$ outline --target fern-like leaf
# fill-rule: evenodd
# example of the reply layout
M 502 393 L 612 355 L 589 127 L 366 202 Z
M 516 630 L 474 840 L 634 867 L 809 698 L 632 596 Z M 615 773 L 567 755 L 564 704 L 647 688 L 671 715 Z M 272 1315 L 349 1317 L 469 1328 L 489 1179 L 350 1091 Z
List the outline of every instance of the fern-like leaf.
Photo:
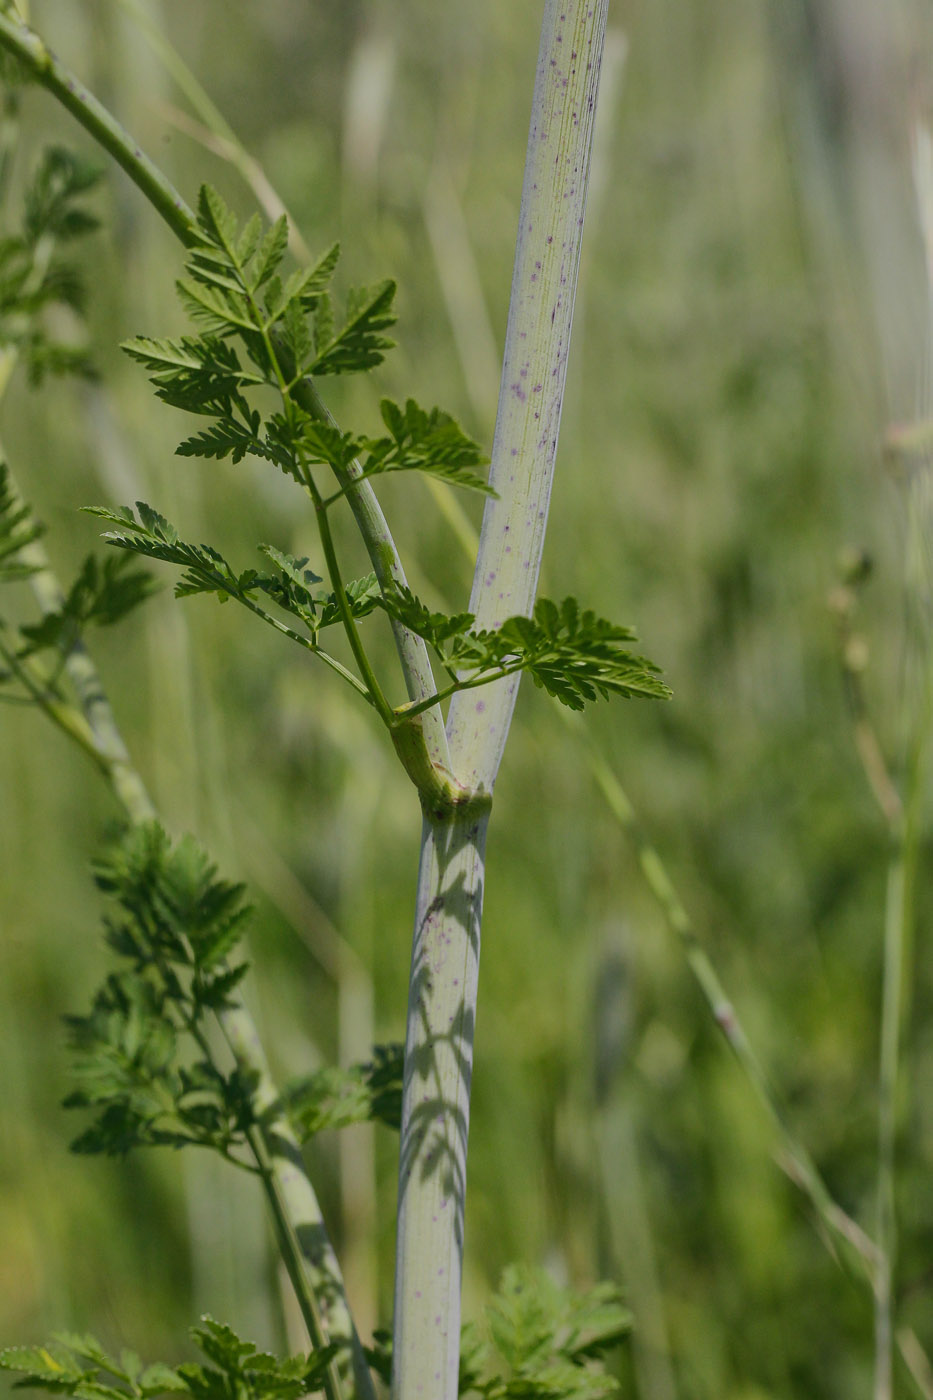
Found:
M 452 417 L 438 408 L 426 412 L 412 399 L 407 399 L 404 409 L 387 398 L 381 401 L 381 414 L 390 436 L 369 441 L 366 445 L 369 454 L 364 465 L 364 475 L 401 471 L 421 471 L 460 486 L 494 497 L 497 493 L 472 469 L 489 461 L 479 445 L 467 436 Z
M 308 367 L 307 373 L 314 375 L 344 374 L 368 369 L 380 363 L 394 342 L 382 333 L 396 322 L 393 305 L 397 284 L 387 279 L 371 288 L 362 288 L 352 291 L 348 299 L 346 322 L 339 332 L 332 333 L 328 341 L 322 344 L 322 321 L 318 321 L 316 357 Z

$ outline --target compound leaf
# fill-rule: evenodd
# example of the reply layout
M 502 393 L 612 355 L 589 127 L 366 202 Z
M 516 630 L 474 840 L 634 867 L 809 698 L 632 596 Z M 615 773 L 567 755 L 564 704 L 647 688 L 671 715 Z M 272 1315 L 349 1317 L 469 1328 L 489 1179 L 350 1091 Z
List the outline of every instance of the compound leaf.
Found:
M 403 408 L 389 399 L 381 400 L 381 415 L 391 437 L 371 440 L 367 445 L 369 454 L 363 471 L 367 475 L 395 471 L 419 471 L 434 475 L 453 484 L 493 496 L 497 493 L 472 469 L 488 461 L 480 446 L 467 436 L 452 417 L 438 408 L 426 412 L 410 397 Z
M 355 289 L 348 298 L 346 322 L 338 334 L 327 324 L 325 308 L 326 298 L 321 297 L 315 322 L 317 356 L 308 367 L 308 373 L 318 375 L 350 373 L 371 368 L 382 361 L 384 354 L 395 343 L 382 334 L 396 319 L 392 309 L 396 288 L 394 281 L 386 280 L 372 287 Z

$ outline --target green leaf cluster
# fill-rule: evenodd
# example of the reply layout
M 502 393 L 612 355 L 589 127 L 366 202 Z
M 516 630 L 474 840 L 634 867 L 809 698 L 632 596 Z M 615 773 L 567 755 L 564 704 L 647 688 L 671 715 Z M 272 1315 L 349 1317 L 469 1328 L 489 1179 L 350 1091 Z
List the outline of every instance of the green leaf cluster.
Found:
M 605 1400 L 619 1393 L 619 1382 L 598 1363 L 625 1339 L 632 1327 L 632 1316 L 623 1305 L 617 1287 L 604 1282 L 582 1292 L 559 1287 L 544 1270 L 514 1265 L 505 1269 L 498 1292 L 485 1309 L 485 1326 L 466 1325 L 461 1350 L 460 1394 L 480 1394 L 488 1400 Z
M 398 1130 L 401 1116 L 404 1046 L 394 1043 L 374 1047 L 372 1061 L 345 1069 L 328 1067 L 290 1083 L 283 1092 L 283 1102 L 293 1126 L 303 1142 L 325 1129 L 343 1127 L 366 1121 L 378 1121 Z
M 66 1107 L 92 1110 L 95 1120 L 72 1145 L 77 1152 L 121 1154 L 141 1145 L 209 1146 L 230 1157 L 243 1146 L 252 1120 L 252 1082 L 231 1062 L 229 1068 L 219 1066 L 208 1016 L 229 1006 L 248 964 L 227 962 L 240 940 L 249 911 L 242 886 L 221 880 L 203 851 L 187 836 L 173 846 L 157 822 L 132 828 L 95 866 L 96 884 L 114 899 L 118 912 L 106 919 L 106 942 L 128 965 L 109 976 L 94 997 L 89 1014 L 68 1018 L 78 1085 L 65 1101 Z
M 544 597 L 536 602 L 532 618 L 513 616 L 495 630 L 473 630 L 473 614 L 446 615 L 431 611 L 407 589 L 397 589 L 379 598 L 380 605 L 393 617 L 429 643 L 454 681 L 452 689 L 462 689 L 519 672 L 528 672 L 535 684 L 573 710 L 581 710 L 586 702 L 614 694 L 628 698 L 640 697 L 665 698 L 670 694 L 653 663 L 630 650 L 626 644 L 637 639 L 632 629 L 614 624 L 588 610 L 581 610 L 575 598 L 567 597 L 559 605 Z
M 504 1272 L 498 1290 L 484 1310 L 484 1323 L 466 1323 L 461 1331 L 459 1396 L 479 1395 L 488 1400 L 610 1400 L 621 1392 L 619 1382 L 603 1368 L 606 1355 L 620 1345 L 631 1331 L 633 1320 L 616 1286 L 605 1281 L 585 1290 L 562 1288 L 543 1270 L 523 1265 L 509 1265 Z M 364 1348 L 369 1365 L 388 1387 L 392 1378 L 392 1336 L 382 1328 L 374 1333 L 372 1346 Z
M 264 233 L 256 215 L 242 229 L 217 192 L 204 186 L 198 204 L 198 238 L 177 288 L 181 301 L 202 332 L 172 340 L 138 337 L 123 344 L 127 353 L 146 367 L 159 397 L 171 405 L 213 419 L 212 425 L 185 439 L 178 448 L 179 455 L 239 461 L 249 453 L 268 460 L 307 485 L 309 468 L 321 464 L 344 474 L 359 457 L 353 478 L 391 471 L 424 471 L 472 489 L 490 490 L 473 469 L 485 460 L 480 450 L 445 412 L 423 410 L 411 399 L 402 407 L 384 399 L 381 412 L 388 434 L 378 437 L 342 432 L 323 418 L 301 387 L 316 377 L 366 371 L 379 363 L 393 343 L 384 333 L 394 324 L 394 282 L 386 281 L 349 292 L 342 321 L 338 324 L 331 287 L 340 249 L 335 244 L 314 263 L 283 278 L 280 270 L 287 250 L 287 226 L 283 217 Z M 283 409 L 264 417 L 247 396 L 262 385 L 276 390 Z
M 240 1167 L 249 1167 L 249 1130 L 261 1120 L 254 1104 L 255 1078 L 239 1068 L 217 1034 L 217 1015 L 237 1005 L 238 989 L 249 964 L 232 960 L 251 911 L 244 898 L 244 886 L 221 880 L 206 854 L 189 836 L 172 844 L 160 825 L 154 822 L 133 827 L 95 863 L 95 881 L 116 906 L 105 920 L 106 942 L 123 963 L 96 991 L 88 1014 L 68 1018 L 76 1084 L 64 1106 L 91 1111 L 94 1120 L 71 1146 L 78 1153 L 121 1155 L 138 1146 L 210 1147 Z M 267 1113 L 287 1109 L 302 1136 L 373 1119 L 398 1127 L 401 1106 L 402 1046 L 376 1046 L 371 1061 L 342 1070 L 324 1069 L 298 1082 Z
M 44 314 L 52 307 L 66 307 L 80 316 L 84 305 L 84 280 L 75 265 L 62 257 L 61 247 L 95 230 L 99 221 L 80 201 L 100 181 L 102 166 L 57 145 L 46 150 L 28 186 L 21 228 L 0 237 L 0 345 L 15 349 L 25 363 L 31 383 L 40 383 L 47 374 L 76 373 L 87 377 L 94 373 L 86 348 L 79 338 L 62 339 L 51 331 Z
M 118 548 L 180 566 L 185 570 L 175 590 L 176 596 L 189 596 L 200 593 L 216 594 L 221 602 L 233 598 L 271 622 L 271 618 L 257 602 L 257 595 L 264 595 L 301 623 L 307 635 L 292 637 L 315 650 L 319 632 L 342 619 L 334 592 L 314 588 L 323 580 L 310 569 L 308 558 L 296 558 L 266 543 L 257 546 L 275 567 L 271 572 L 251 569 L 237 571 L 218 550 L 207 544 L 196 545 L 181 539 L 175 526 L 144 502 L 136 502 L 136 513 L 128 506 L 115 511 L 105 507 L 87 507 L 86 511 L 120 527 L 105 534 L 104 539 Z M 353 618 L 359 619 L 376 609 L 379 593 L 374 573 L 343 584 Z
M 46 1347 L 11 1347 L 0 1352 L 0 1368 L 19 1375 L 13 1389 L 36 1389 L 86 1400 L 152 1400 L 161 1395 L 183 1395 L 195 1400 L 295 1400 L 323 1389 L 323 1377 L 336 1349 L 330 1345 L 312 1353 L 281 1359 L 257 1349 L 254 1344 L 242 1340 L 230 1327 L 206 1316 L 189 1333 L 207 1362 L 186 1363 L 174 1368 L 162 1363 L 144 1366 L 137 1354 L 124 1349 L 118 1358 L 111 1356 L 93 1336 L 59 1332 Z
M 394 287 L 390 282 L 351 294 L 339 328 L 330 287 L 337 261 L 336 245 L 313 264 L 282 279 L 288 232 L 283 219 L 264 232 L 256 215 L 242 228 L 217 193 L 205 185 L 200 192 L 196 239 L 177 292 L 202 333 L 172 340 L 137 337 L 123 347 L 148 370 L 159 397 L 171 405 L 212 419 L 208 426 L 179 444 L 180 455 L 239 461 L 248 454 L 268 460 L 305 488 L 313 503 L 330 590 L 305 558 L 295 558 L 271 545 L 258 546 L 273 568 L 236 570 L 214 545 L 190 543 L 157 511 L 141 501 L 132 509 L 91 508 L 114 527 L 105 537 L 116 547 L 177 565 L 183 572 L 175 594 L 213 593 L 223 602 L 232 597 L 292 640 L 317 654 L 375 708 L 391 730 L 457 692 L 527 670 L 537 685 L 575 711 L 599 697 L 666 697 L 669 693 L 653 663 L 629 649 L 635 633 L 581 608 L 571 596 L 559 604 L 540 599 L 531 617 L 513 616 L 496 630 L 477 630 L 470 612 L 448 615 L 432 611 L 404 586 L 379 586 L 374 575 L 346 582 L 342 576 L 328 518 L 329 509 L 369 478 L 392 472 L 422 471 L 451 483 L 495 495 L 476 470 L 486 459 L 446 412 L 381 400 L 384 433 L 378 436 L 341 430 L 326 413 L 313 382 L 318 375 L 362 371 L 379 362 L 388 347 Z M 371 667 L 357 624 L 377 607 L 430 645 L 447 675 L 445 684 L 423 699 L 393 709 Z M 321 631 L 340 622 L 356 666 L 355 673 L 320 646 Z M 255 391 L 275 390 L 280 405 L 271 413 L 254 403 Z M 321 466 L 331 471 L 338 487 L 328 495 L 316 477 Z M 266 608 L 269 601 L 292 617 L 287 624 Z

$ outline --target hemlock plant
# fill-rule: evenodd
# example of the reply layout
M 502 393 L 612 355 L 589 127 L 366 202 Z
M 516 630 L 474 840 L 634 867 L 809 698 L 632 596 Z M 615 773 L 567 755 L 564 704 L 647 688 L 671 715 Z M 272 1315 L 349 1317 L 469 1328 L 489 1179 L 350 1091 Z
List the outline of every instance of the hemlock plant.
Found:
M 120 554 L 87 562 L 69 592 L 60 590 L 37 541 L 38 529 L 6 466 L 0 482 L 0 578 L 30 577 L 44 614 L 40 623 L 0 631 L 3 680 L 73 735 L 109 780 L 131 824 L 125 840 L 100 860 L 95 879 L 114 902 L 105 933 L 118 962 L 85 1015 L 71 1018 L 78 1084 L 67 1102 L 92 1114 L 75 1150 L 119 1154 L 143 1145 L 205 1146 L 259 1179 L 312 1345 L 311 1354 L 277 1361 L 209 1318 L 192 1333 L 208 1364 L 145 1367 L 131 1354 L 109 1357 L 92 1338 L 64 1335 L 47 1348 L 12 1348 L 0 1359 L 29 1385 L 81 1396 L 295 1397 L 319 1388 L 331 1399 L 373 1396 L 375 1371 L 401 1400 L 459 1394 L 599 1397 L 615 1386 L 596 1363 L 627 1331 L 628 1316 L 608 1284 L 576 1298 L 528 1271 L 510 1270 L 488 1315 L 488 1344 L 471 1332 L 461 1355 L 460 1299 L 470 1091 L 487 825 L 521 673 L 573 711 L 598 698 L 667 696 L 655 667 L 631 649 L 635 634 L 568 599 L 536 599 L 568 355 L 607 0 L 545 0 L 497 422 L 487 482 L 482 452 L 444 411 L 384 399 L 376 437 L 335 423 L 321 394 L 327 377 L 369 370 L 391 347 L 393 283 L 357 290 L 339 310 L 330 291 L 338 249 L 288 272 L 286 220 L 265 229 L 257 215 L 241 227 L 215 191 L 202 187 L 195 215 L 111 117 L 22 20 L 12 0 L 1 0 L 0 42 L 122 164 L 188 249 L 178 293 L 194 329 L 176 340 L 143 335 L 125 344 L 168 406 L 197 416 L 178 453 L 236 463 L 249 454 L 295 481 L 318 525 L 319 557 L 298 559 L 265 542 L 252 564 L 229 560 L 213 545 L 189 540 L 151 504 L 92 507 Z M 179 567 L 176 594 L 230 598 L 329 667 L 381 723 L 421 801 L 421 842 L 405 1053 L 386 1046 L 349 1072 L 326 1071 L 279 1093 L 239 992 L 247 968 L 236 952 L 246 913 L 241 887 L 224 882 L 191 839 L 172 844 L 132 763 L 83 639 L 89 625 L 115 622 L 145 598 L 151 585 L 133 555 Z M 300 1139 L 321 1128 L 375 1117 L 398 1125 L 401 1145 L 393 1331 L 364 1346 L 354 1327 L 339 1269 L 300 1149 Z M 451 616 L 434 612 L 411 591 L 375 490 L 378 476 L 418 471 L 487 496 L 469 609 Z M 67 280 L 55 275 L 58 245 L 91 223 L 78 200 L 93 180 L 91 172 L 60 152 L 39 173 L 55 198 L 35 199 L 22 237 L 5 245 L 5 378 L 20 355 L 35 374 L 83 368 L 82 356 L 49 343 L 35 327 L 43 302 L 67 296 Z M 332 527 L 333 513 L 350 509 L 373 567 L 362 579 L 344 576 Z M 387 622 L 394 634 L 402 681 L 376 673 L 369 630 Z M 335 655 L 329 639 L 342 632 L 351 664 Z
M 16 84 L 29 76 L 46 86 L 129 174 L 188 250 L 178 292 L 193 321 L 190 334 L 166 341 L 155 325 L 125 346 L 169 406 L 191 415 L 179 453 L 234 464 L 249 454 L 294 480 L 319 525 L 320 553 L 299 559 L 266 542 L 252 560 L 229 561 L 214 545 L 188 539 L 151 504 L 91 506 L 115 549 L 86 559 L 67 589 L 51 571 L 38 524 L 0 450 L 0 583 L 30 585 L 42 617 L 34 623 L 0 623 L 0 699 L 37 706 L 88 754 L 121 804 L 129 829 L 95 866 L 95 880 L 111 902 L 104 930 L 116 963 L 85 1014 L 69 1018 L 77 1081 L 66 1102 L 86 1116 L 74 1150 L 121 1155 L 140 1146 L 203 1147 L 257 1179 L 312 1348 L 309 1354 L 276 1359 L 208 1316 L 190 1334 L 204 1361 L 174 1367 L 108 1354 L 93 1337 L 62 1333 L 46 1347 L 10 1347 L 0 1361 L 23 1385 L 103 1400 L 177 1393 L 196 1397 L 373 1397 L 379 1380 L 400 1396 L 601 1397 L 618 1389 L 600 1362 L 631 1324 L 611 1284 L 577 1295 L 518 1265 L 507 1270 L 481 1324 L 459 1328 L 467 1136 L 486 834 L 495 783 L 521 672 L 561 701 L 565 720 L 595 697 L 666 695 L 654 666 L 630 650 L 633 634 L 568 600 L 535 599 L 566 364 L 606 4 L 545 5 L 497 426 L 488 481 L 482 451 L 439 409 L 383 399 L 375 435 L 335 424 L 320 393 L 329 376 L 367 370 L 389 350 L 394 286 L 379 282 L 336 309 L 330 290 L 336 248 L 292 271 L 285 250 L 304 246 L 283 221 L 239 225 L 214 190 L 202 189 L 195 214 L 101 104 L 26 25 L 14 0 L 0 0 L 0 49 L 11 85 L 0 130 L 0 193 L 6 193 L 15 134 Z M 153 591 L 137 555 L 177 566 L 177 594 L 209 593 L 236 602 L 321 661 L 381 723 L 421 801 L 422 833 L 406 1046 L 376 1046 L 366 1062 L 275 1084 L 241 990 L 247 968 L 237 949 L 249 912 L 242 887 L 223 880 L 193 839 L 171 842 L 128 750 L 85 639 L 94 627 L 119 622 Z M 864 766 L 891 830 L 892 858 L 886 930 L 877 1240 L 838 1204 L 800 1141 L 663 865 L 605 757 L 589 742 L 580 751 L 640 867 L 718 1028 L 771 1120 L 783 1169 L 805 1196 L 826 1246 L 875 1300 L 876 1396 L 890 1397 L 894 1342 L 924 1394 L 930 1366 L 912 1329 L 893 1325 L 895 1099 L 901 950 L 909 932 L 923 770 L 919 745 L 903 807 L 878 755 Z M 0 239 L 0 396 L 20 361 L 34 384 L 51 374 L 91 372 L 85 345 L 53 335 L 62 306 L 81 314 L 83 286 L 67 260 L 68 244 L 96 223 L 82 201 L 102 171 L 63 149 L 50 150 L 32 176 L 21 226 Z M 370 1119 L 401 1129 L 395 1330 L 360 1339 L 301 1145 L 316 1132 Z M 488 498 L 469 609 L 453 616 L 434 612 L 412 593 L 374 489 L 381 474 L 417 471 Z M 344 577 L 330 522 L 350 510 L 373 566 L 363 578 Z M 377 671 L 369 644 L 375 628 L 389 625 L 396 641 L 401 677 Z M 845 670 L 858 724 L 865 720 L 854 659 Z M 855 597 L 848 579 L 838 617 L 845 640 Z

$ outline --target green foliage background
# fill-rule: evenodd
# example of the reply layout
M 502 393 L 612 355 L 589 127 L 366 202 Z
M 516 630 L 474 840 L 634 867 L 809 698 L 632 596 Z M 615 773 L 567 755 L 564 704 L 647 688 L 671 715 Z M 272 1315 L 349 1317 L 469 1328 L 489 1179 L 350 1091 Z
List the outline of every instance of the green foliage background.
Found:
M 907 153 L 910 118 L 923 110 L 928 16 L 905 5 L 888 28 L 871 7 L 818 0 L 708 0 L 703 4 L 614 5 L 546 569 L 547 592 L 577 594 L 603 614 L 633 624 L 675 693 L 671 704 L 598 706 L 585 718 L 660 848 L 757 1046 L 836 1197 L 869 1229 L 873 1226 L 877 1039 L 887 833 L 857 760 L 828 597 L 845 544 L 867 548 L 876 563 L 860 620 L 868 645 L 867 695 L 896 776 L 915 716 L 909 680 L 923 654 L 928 581 L 905 544 L 923 501 L 881 458 L 887 426 L 925 416 L 926 286 Z M 466 1315 L 474 1314 L 509 1260 L 545 1263 L 567 1280 L 620 1279 L 636 1315 L 641 1347 L 622 1360 L 627 1393 L 648 1400 L 860 1395 L 870 1389 L 871 1299 L 833 1263 L 800 1196 L 773 1163 L 773 1134 L 730 1057 L 556 706 L 526 683 L 498 790 L 490 844 L 467 1214 Z M 194 71 L 279 190 L 316 254 L 341 239 L 343 284 L 397 278 L 400 346 L 371 377 L 325 386 L 337 418 L 377 431 L 379 396 L 442 404 L 490 443 L 538 30 L 539 4 L 410 0 L 138 0 Z M 230 609 L 172 599 L 169 586 L 128 627 L 92 639 L 127 739 L 169 825 L 192 832 L 255 899 L 253 1003 L 282 1074 L 366 1058 L 374 1041 L 402 1037 L 419 820 L 414 794 L 366 713 L 324 671 Z M 105 963 L 88 863 L 115 811 L 94 771 L 34 714 L 4 706 L 0 735 L 0 1342 L 32 1342 L 64 1326 L 174 1362 L 190 1321 L 207 1310 L 263 1345 L 280 1343 L 283 1326 L 258 1193 L 213 1162 L 154 1153 L 119 1164 L 70 1156 L 64 1014 L 83 1009 Z M 264 463 L 202 463 L 172 457 L 186 424 L 156 403 L 142 372 L 117 352 L 119 340 L 185 330 L 171 291 L 181 252 L 118 171 L 98 201 L 105 225 L 85 249 L 98 385 L 15 383 L 2 422 L 8 457 L 47 524 L 52 557 L 66 578 L 99 533 L 79 505 L 150 500 L 185 532 L 250 562 L 257 538 L 302 556 L 313 535 L 287 483 Z M 237 174 L 178 125 L 184 102 L 119 0 L 33 0 L 35 24 L 191 197 L 206 178 L 244 215 L 254 201 Z M 900 1141 L 901 1319 L 933 1348 L 929 1179 L 933 1155 L 929 836 L 923 838 Z M 359 1126 L 314 1147 L 314 1168 L 365 1326 L 387 1321 L 391 1295 L 395 1138 Z M 448 612 L 466 607 L 471 567 L 454 526 L 419 480 L 378 483 L 417 593 Z M 28 90 L 23 110 L 23 172 L 48 141 L 84 142 L 44 93 Z

